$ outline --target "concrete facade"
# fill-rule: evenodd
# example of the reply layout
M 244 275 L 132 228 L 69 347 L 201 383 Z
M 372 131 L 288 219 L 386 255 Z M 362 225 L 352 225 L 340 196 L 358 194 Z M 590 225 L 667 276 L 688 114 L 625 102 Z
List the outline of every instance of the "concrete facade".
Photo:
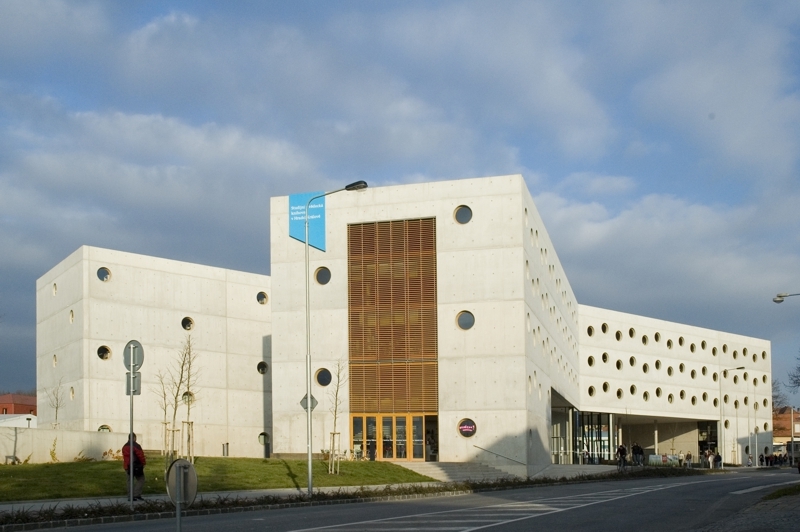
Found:
M 129 432 L 129 399 L 125 391 L 126 370 L 123 363 L 123 350 L 129 340 L 138 340 L 145 350 L 145 361 L 141 370 L 143 394 L 135 397 L 135 429 L 144 448 L 161 449 L 165 419 L 158 376 L 172 371 L 189 336 L 197 356 L 195 370 L 196 382 L 190 391 L 194 396 L 189 420 L 194 423 L 195 455 L 221 455 L 223 444 L 228 443 L 231 456 L 264 456 L 264 447 L 259 442 L 260 433 L 271 433 L 270 372 L 260 373 L 257 369 L 259 362 L 270 366 L 271 332 L 269 297 L 271 279 L 267 276 L 83 246 L 37 280 L 37 386 L 40 426 L 79 431 Z M 187 418 L 187 405 L 179 399 L 176 424 L 179 429 Z M 61 397 L 57 423 L 52 397 Z M 264 304 L 259 304 L 259 293 L 265 294 Z
M 613 455 L 612 444 L 639 442 L 648 454 L 699 453 L 704 446 L 724 451 L 726 461 L 739 462 L 771 442 L 771 355 L 768 341 L 586 306 L 579 306 L 522 175 L 370 188 L 326 197 L 326 251 L 309 249 L 312 374 L 343 367 L 336 429 L 344 449 L 352 449 L 348 370 L 349 356 L 348 225 L 435 218 L 438 409 L 435 413 L 437 453 L 428 445 L 424 458 L 448 462 L 477 461 L 520 475 L 535 475 L 553 463 L 578 463 L 590 458 L 583 448 L 588 428 L 583 414 L 598 414 L 593 437 L 606 443 L 601 460 Z M 145 345 L 144 388 L 157 388 L 156 373 L 166 371 L 190 332 L 202 362 L 192 415 L 195 425 L 196 454 L 217 455 L 223 443 L 230 443 L 230 455 L 263 456 L 258 436 L 263 433 L 275 454 L 306 454 L 306 415 L 299 403 L 306 393 L 305 345 L 305 244 L 289 236 L 290 202 L 286 196 L 271 198 L 271 277 L 85 247 L 78 250 L 37 281 L 37 371 L 41 427 L 56 422 L 46 396 L 60 383 L 70 396 L 58 415 L 60 427 L 94 432 L 103 424 L 115 431 L 127 431 L 127 403 L 120 352 L 130 338 Z M 312 452 L 328 449 L 334 425 L 334 382 L 324 385 L 313 379 L 312 394 L 319 403 L 313 413 Z M 137 397 L 145 448 L 159 448 L 163 415 L 152 392 Z M 459 425 L 465 419 L 473 420 L 478 430 L 471 437 L 460 434 Z M 462 311 L 474 315 L 474 326 L 464 329 L 457 321 Z M 330 271 L 330 282 L 318 284 L 312 274 L 323 267 Z M 471 218 L 458 220 L 455 213 L 468 206 Z M 104 345 L 112 354 L 106 361 L 97 355 Z M 184 318 L 192 318 L 191 332 L 181 329 Z M 389 407 L 376 415 L 404 414 Z M 263 376 L 255 370 L 260 362 L 269 369 Z

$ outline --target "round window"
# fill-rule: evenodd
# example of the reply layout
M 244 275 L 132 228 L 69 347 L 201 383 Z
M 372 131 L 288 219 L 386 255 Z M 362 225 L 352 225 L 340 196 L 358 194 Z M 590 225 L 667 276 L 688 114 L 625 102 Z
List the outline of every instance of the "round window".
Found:
M 455 220 L 460 224 L 465 224 L 471 221 L 472 215 L 471 208 L 465 205 L 461 205 L 456 208 L 454 214 Z
M 319 267 L 315 272 L 314 276 L 317 283 L 321 285 L 325 285 L 329 283 L 331 279 L 331 273 L 329 269 L 325 267 Z
M 459 422 L 458 426 L 458 430 L 461 435 L 465 437 L 470 437 L 474 436 L 477 430 L 476 425 L 474 421 L 468 418 L 464 418 Z
M 268 369 L 268 364 L 262 361 L 257 364 L 257 369 L 258 373 L 262 374 L 262 375 L 267 373 Z
M 111 430 L 110 426 L 104 424 L 98 427 L 98 432 L 111 432 Z
M 182 399 L 185 404 L 192 404 L 194 401 L 194 394 L 191 392 L 187 391 L 182 394 Z
M 111 353 L 110 349 L 106 346 L 100 346 L 97 350 L 97 354 L 100 359 L 103 360 L 107 360 L 111 357 Z
M 319 385 L 324 387 L 329 385 L 332 380 L 332 375 L 328 369 L 323 368 L 318 370 L 315 377 L 316 381 Z
M 270 443 L 270 438 L 268 434 L 264 432 L 261 432 L 258 437 L 258 441 L 261 445 L 265 445 Z
M 474 326 L 475 320 L 474 316 L 471 312 L 467 311 L 461 311 L 457 316 L 457 326 L 463 330 L 469 330 Z
M 193 329 L 194 323 L 192 319 L 188 317 L 184 317 L 181 322 L 181 325 L 183 329 L 188 331 Z
M 268 297 L 266 293 L 262 291 L 257 294 L 257 302 L 262 305 L 266 305 L 268 301 Z
M 106 282 L 110 280 L 111 274 L 110 270 L 106 267 L 102 267 L 97 270 L 97 275 L 98 279 L 104 282 Z

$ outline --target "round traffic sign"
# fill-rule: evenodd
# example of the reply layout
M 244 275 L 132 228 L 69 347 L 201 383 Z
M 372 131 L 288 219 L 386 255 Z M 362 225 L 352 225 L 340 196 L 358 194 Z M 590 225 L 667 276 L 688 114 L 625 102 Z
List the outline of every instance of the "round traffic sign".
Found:
M 142 345 L 137 340 L 130 340 L 124 348 L 123 358 L 124 364 L 128 371 L 138 371 L 142 367 L 144 359 L 144 353 Z M 131 369 L 131 365 L 135 366 L 133 370 Z M 131 360 L 133 356 L 133 364 Z
M 196 497 L 197 491 L 197 475 L 195 469 L 191 463 L 184 459 L 177 459 L 170 464 L 167 474 L 166 481 L 167 492 L 173 504 L 177 505 L 178 501 L 177 497 L 178 491 L 177 481 L 182 480 L 180 491 L 180 502 L 181 506 L 191 506 Z

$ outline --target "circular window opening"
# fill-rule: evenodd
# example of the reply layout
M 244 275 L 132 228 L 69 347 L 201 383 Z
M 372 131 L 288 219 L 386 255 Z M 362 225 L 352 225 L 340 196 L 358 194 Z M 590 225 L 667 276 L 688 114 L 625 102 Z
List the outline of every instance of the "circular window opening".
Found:
M 744 405 L 748 405 L 749 403 L 749 398 L 747 397 L 746 396 L 743 400 Z
M 729 420 L 725 420 L 724 425 L 724 426 L 727 430 L 730 426 Z
M 744 357 L 746 357 L 748 353 L 748 349 L 747 348 L 743 348 L 742 353 Z
M 622 360 L 617 360 L 616 363 L 616 367 L 618 370 L 622 370 L 623 364 L 621 361 Z
M 622 335 L 621 331 L 617 331 L 615 334 L 615 337 L 617 341 L 621 341 Z
M 635 336 L 635 330 L 634 328 L 630 328 L 629 330 L 629 334 L 630 338 L 634 338 Z
M 593 397 L 595 394 L 595 388 L 592 386 L 590 386 L 588 390 L 588 393 L 590 397 Z
M 183 329 L 189 331 L 193 329 L 194 325 L 194 324 L 193 320 L 189 317 L 184 317 L 181 322 L 181 325 Z
M 735 349 L 733 352 L 733 359 L 737 359 L 738 355 L 738 353 Z
M 693 354 L 696 350 L 696 347 L 694 343 L 693 342 L 690 346 L 690 350 Z
M 609 388 L 610 387 L 608 382 L 604 382 L 603 385 L 603 390 L 604 392 L 608 392 Z
M 589 326 L 587 330 L 588 337 L 589 336 L 593 336 L 594 332 L 594 328 L 591 326 Z
M 649 399 L 649 392 L 645 391 L 643 394 L 643 399 L 644 401 L 648 401 Z
M 649 366 L 646 362 L 644 365 L 643 363 L 642 369 L 644 373 L 648 373 L 649 371 Z
M 106 267 L 102 267 L 97 270 L 97 278 L 103 282 L 106 282 L 110 280 L 111 274 L 110 270 Z
M 471 221 L 472 217 L 472 211 L 469 207 L 465 205 L 461 205 L 456 208 L 454 212 L 454 216 L 457 223 L 461 224 L 465 224 Z
M 670 365 L 667 370 L 668 375 L 671 376 L 673 375 L 673 369 Z
M 667 399 L 669 403 L 673 403 L 674 402 L 674 398 L 673 394 L 669 394 Z
M 660 370 L 661 366 L 661 362 L 662 361 L 658 360 L 655 362 L 655 366 L 656 370 Z
M 262 291 L 257 294 L 257 302 L 262 305 L 264 305 L 268 303 L 268 297 L 266 293 Z
M 765 422 L 763 426 L 764 431 L 767 431 L 769 427 L 769 424 Z M 765 450 L 765 452 L 769 452 L 767 451 Z
M 601 329 L 603 333 L 607 333 L 609 328 L 607 324 L 605 323 L 603 323 L 601 327 Z
M 683 400 L 684 398 L 685 400 L 686 394 L 684 390 L 681 390 L 680 394 L 680 398 Z
M 662 391 L 660 387 L 657 387 L 656 390 L 656 395 L 657 397 L 661 397 L 662 393 Z
M 623 391 L 621 388 L 617 390 L 616 395 L 618 399 L 621 399 L 623 396 Z
M 759 408 L 759 404 L 756 402 L 753 403 L 754 410 L 758 410 Z
M 706 341 L 702 341 L 701 344 L 701 349 L 704 350 L 706 349 L 707 345 Z
M 634 367 L 636 365 L 636 361 L 635 357 L 631 356 L 629 360 L 629 362 L 630 366 Z
M 656 342 L 660 342 L 660 340 L 661 336 L 659 332 L 657 332 L 654 334 L 654 338 Z
M 734 408 L 737 409 L 739 408 L 739 402 L 740 401 L 736 400 L 734 402 Z
M 590 367 L 594 366 L 594 361 L 595 363 L 594 357 L 590 356 L 589 358 L 588 356 L 588 364 Z
M 609 359 L 609 357 L 607 353 L 603 353 L 602 357 L 602 361 L 605 363 L 607 363 Z
M 100 425 L 97 430 L 99 432 L 112 432 L 110 426 L 103 424 L 104 425 Z
M 111 354 L 109 347 L 105 346 L 100 346 L 97 350 L 97 356 L 102 360 L 107 360 L 110 358 Z
M 723 401 L 726 405 L 729 401 L 729 397 L 726 393 L 723 398 Z
M 672 349 L 673 345 L 673 343 L 671 339 L 670 338 L 667 342 L 667 345 L 668 349 Z
M 259 444 L 264 445 L 266 445 L 270 443 L 270 435 L 265 432 L 261 432 L 258 436 L 258 440 Z
M 330 270 L 326 267 L 319 267 L 315 272 L 314 276 L 317 283 L 321 285 L 325 285 L 329 283 L 331 279 L 331 274 Z
M 691 401 L 692 405 L 696 405 L 697 404 L 697 400 L 696 396 L 692 396 Z
M 262 375 L 267 373 L 268 371 L 268 365 L 266 362 L 262 361 L 257 364 L 257 369 L 258 373 L 262 374 Z
M 647 345 L 648 343 L 648 339 L 647 335 L 643 335 L 642 337 L 642 341 L 643 345 Z
M 323 368 L 318 370 L 315 377 L 316 381 L 319 385 L 324 387 L 329 385 L 332 380 L 332 375 L 328 369 Z
M 635 395 L 637 390 L 636 386 L 635 385 L 631 385 L 630 387 L 630 391 L 631 395 Z
M 54 283 L 52 289 L 52 294 L 55 296 L 57 293 L 57 285 L 58 284 Z
M 768 407 L 768 399 L 764 399 L 763 401 L 763 405 L 765 408 Z
M 766 360 L 767 356 L 766 352 L 764 351 L 762 351 L 762 355 L 761 355 L 763 360 Z
M 757 355 L 755 353 L 752 355 L 752 359 L 754 363 L 756 363 L 758 359 Z
M 58 356 L 54 354 L 53 356 L 52 363 L 53 367 L 56 367 L 58 362 L 57 357 Z
M 469 330 L 474 326 L 475 320 L 474 316 L 471 312 L 467 311 L 461 311 L 457 316 L 457 324 L 460 329 L 465 330 Z
M 707 367 L 703 366 L 701 370 L 702 375 L 704 375 L 704 377 L 707 373 Z
M 747 380 L 749 376 L 748 372 L 744 372 L 743 374 L 743 378 L 746 380 Z
M 723 344 L 722 349 L 723 353 L 727 353 L 728 349 L 728 348 L 727 344 Z
M 713 406 L 716 407 L 718 407 L 719 403 L 717 398 L 714 398 L 713 402 Z
M 75 311 L 71 310 L 69 312 L 69 322 L 72 323 L 74 322 L 74 312 Z
M 750 446 L 748 445 L 746 446 L 745 447 L 745 454 L 748 454 L 749 456 L 750 450 Z
M 734 375 L 733 380 L 734 384 L 737 384 L 739 379 L 738 376 Z
M 194 403 L 195 397 L 193 393 L 189 391 L 187 391 L 182 394 L 182 397 L 183 403 L 188 405 Z
M 74 400 L 75 392 L 73 387 L 70 387 L 70 400 Z
M 716 356 L 717 354 L 717 348 L 715 347 L 713 348 L 712 349 L 712 356 Z
M 697 374 L 696 371 L 697 370 L 692 370 L 691 373 L 691 378 L 694 379 L 695 379 Z
M 685 370 L 685 366 L 682 362 L 679 366 L 679 370 L 682 374 Z
M 763 377 L 762 375 L 762 382 L 766 384 L 767 382 L 767 378 L 765 374 Z
M 684 344 L 684 338 L 680 336 L 678 340 L 679 346 L 683 346 Z

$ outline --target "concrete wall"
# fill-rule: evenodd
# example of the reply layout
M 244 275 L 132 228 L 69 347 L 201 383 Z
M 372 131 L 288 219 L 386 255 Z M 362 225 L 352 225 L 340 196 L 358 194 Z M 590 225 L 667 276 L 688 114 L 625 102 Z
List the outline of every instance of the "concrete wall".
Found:
M 260 305 L 256 295 L 262 291 L 270 298 L 270 277 L 84 246 L 68 257 L 37 281 L 37 383 L 41 427 L 52 426 L 56 415 L 50 401 L 60 382 L 63 405 L 58 410 L 58 429 L 95 431 L 104 424 L 112 431 L 128 433 L 129 399 L 125 394 L 124 346 L 132 339 L 140 341 L 146 354 L 142 371 L 142 394 L 135 397 L 135 428 L 145 449 L 161 449 L 164 413 L 159 377 L 173 371 L 189 335 L 197 357 L 190 420 L 194 422 L 195 455 L 221 455 L 223 443 L 229 443 L 229 454 L 236 456 L 263 456 L 264 448 L 258 441 L 260 432 L 271 432 L 270 371 L 263 375 L 256 370 L 259 361 L 271 365 L 271 322 L 269 301 Z M 179 428 L 189 414 L 187 406 L 180 401 L 176 420 Z M 104 281 L 97 276 L 99 268 L 107 268 L 111 275 Z M 191 331 L 182 328 L 184 317 L 192 320 Z M 107 348 L 111 354 L 102 360 L 97 350 Z
M 109 453 L 119 455 L 122 447 L 127 440 L 128 434 L 116 433 L 94 432 L 7 427 L 0 427 L 0 458 L 4 458 L 2 463 L 11 463 L 10 457 L 15 456 L 21 462 L 27 460 L 31 463 L 48 463 L 53 461 L 50 451 L 54 451 L 57 460 L 63 462 L 72 461 L 79 457 L 97 460 L 109 459 Z

